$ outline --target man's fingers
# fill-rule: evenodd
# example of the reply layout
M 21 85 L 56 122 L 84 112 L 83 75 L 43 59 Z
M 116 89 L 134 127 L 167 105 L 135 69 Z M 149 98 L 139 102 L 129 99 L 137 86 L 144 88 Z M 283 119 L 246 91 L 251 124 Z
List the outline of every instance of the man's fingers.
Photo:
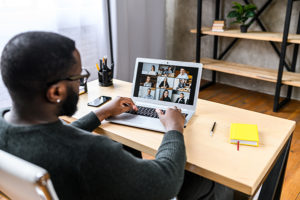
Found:
M 132 110 L 132 107 L 130 106 L 122 106 L 121 109 L 122 113 L 125 112 Z
M 181 109 L 176 107 L 175 105 L 175 109 L 181 113 Z
M 157 108 L 156 111 L 159 116 L 164 115 L 162 110 L 161 110 Z
M 121 99 L 121 104 L 127 106 L 128 107 L 129 105 L 130 109 L 133 109 L 137 111 L 137 107 L 134 103 L 131 98 L 123 97 Z

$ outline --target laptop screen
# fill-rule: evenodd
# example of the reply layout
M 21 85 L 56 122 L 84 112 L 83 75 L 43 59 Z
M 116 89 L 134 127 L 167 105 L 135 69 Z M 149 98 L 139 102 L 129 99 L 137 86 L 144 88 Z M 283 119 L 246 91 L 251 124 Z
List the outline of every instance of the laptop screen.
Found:
M 198 80 L 198 72 L 199 68 L 182 66 L 155 64 L 151 63 L 139 62 L 137 71 L 133 96 L 136 97 L 154 100 L 163 101 L 181 104 L 193 105 L 195 96 L 196 81 Z

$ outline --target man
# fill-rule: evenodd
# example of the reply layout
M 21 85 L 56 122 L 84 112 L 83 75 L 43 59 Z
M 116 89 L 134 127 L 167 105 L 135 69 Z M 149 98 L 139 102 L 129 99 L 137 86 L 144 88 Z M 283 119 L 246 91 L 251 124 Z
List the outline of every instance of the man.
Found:
M 188 77 L 187 73 L 186 73 L 184 68 L 181 68 L 180 71 L 179 75 L 175 78 L 185 79 L 188 79 Z
M 184 93 L 180 93 L 180 97 L 176 99 L 176 102 L 175 103 L 185 104 Z
M 136 157 L 124 149 L 122 145 L 100 135 L 91 134 L 91 131 L 98 127 L 105 118 L 137 108 L 130 98 L 119 97 L 81 118 L 70 125 L 63 123 L 58 117 L 62 115 L 70 116 L 75 112 L 78 99 L 79 78 L 87 78 L 87 74 L 82 73 L 80 56 L 74 42 L 68 38 L 54 33 L 44 32 L 27 32 L 18 35 L 11 39 L 5 47 L 1 57 L 1 75 L 12 99 L 12 108 L 0 110 L 0 149 L 15 155 L 44 168 L 49 172 L 55 189 L 60 199 L 169 199 L 177 195 L 182 185 L 186 158 L 183 134 L 184 117 L 176 107 L 168 109 L 164 115 L 161 110 L 157 110 L 160 120 L 167 130 L 154 160 L 144 160 Z M 211 183 L 202 185 L 202 192 L 207 192 L 211 187 Z M 180 192 L 179 196 L 185 196 L 191 193 Z M 185 188 L 190 188 L 188 181 Z
M 154 99 L 154 98 L 151 94 L 151 88 L 148 88 L 147 91 L 147 96 L 146 94 L 144 98 L 149 99 Z
M 168 76 L 173 73 L 172 71 L 172 67 L 169 66 L 167 69 L 162 68 L 161 70 L 162 72 L 163 77 L 164 76 Z

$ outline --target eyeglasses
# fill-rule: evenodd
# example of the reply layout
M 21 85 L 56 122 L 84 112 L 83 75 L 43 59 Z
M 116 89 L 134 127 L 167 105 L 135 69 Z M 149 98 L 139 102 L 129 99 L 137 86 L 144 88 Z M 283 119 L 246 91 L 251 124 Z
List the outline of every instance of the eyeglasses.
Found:
M 51 82 L 47 84 L 49 86 L 60 81 L 66 80 L 69 81 L 75 81 L 80 80 L 80 84 L 81 86 L 86 84 L 88 79 L 90 75 L 89 71 L 86 69 L 82 69 L 82 71 L 80 75 L 71 76 L 66 78 L 61 79 Z

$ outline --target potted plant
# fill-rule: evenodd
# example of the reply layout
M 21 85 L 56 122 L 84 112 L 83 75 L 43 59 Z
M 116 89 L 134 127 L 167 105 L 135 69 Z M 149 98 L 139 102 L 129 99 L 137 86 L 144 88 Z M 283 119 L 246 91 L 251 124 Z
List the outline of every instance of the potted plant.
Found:
M 241 5 L 241 4 L 237 2 L 233 2 L 234 6 L 232 8 L 234 9 L 230 11 L 227 16 L 229 18 L 236 18 L 236 20 L 230 23 L 232 24 L 236 23 L 241 24 L 240 27 L 242 33 L 246 33 L 248 28 L 250 24 L 248 23 L 247 25 L 246 22 L 247 20 L 254 17 L 255 16 L 255 12 L 254 11 L 258 8 L 253 4 Z

